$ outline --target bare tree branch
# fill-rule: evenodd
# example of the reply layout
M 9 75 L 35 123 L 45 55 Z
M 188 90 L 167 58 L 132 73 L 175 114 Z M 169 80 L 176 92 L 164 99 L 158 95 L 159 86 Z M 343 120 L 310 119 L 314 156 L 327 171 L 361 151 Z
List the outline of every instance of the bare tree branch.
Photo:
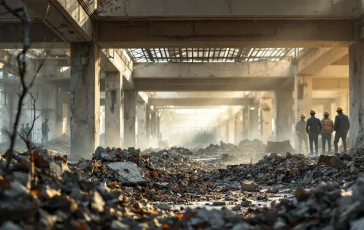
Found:
M 6 153 L 7 162 L 6 163 L 6 170 L 9 170 L 10 163 L 13 157 L 13 152 L 17 134 L 18 134 L 17 129 L 20 121 L 20 117 L 22 112 L 23 102 L 26 96 L 33 85 L 39 73 L 45 62 L 46 58 L 44 58 L 38 67 L 33 77 L 31 77 L 28 83 L 26 78 L 27 68 L 27 63 L 26 56 L 29 50 L 30 46 L 29 36 L 30 30 L 30 18 L 27 9 L 24 7 L 14 8 L 16 9 L 11 8 L 6 0 L 0 0 L 0 5 L 3 5 L 7 11 L 8 11 L 18 18 L 23 24 L 24 28 L 23 46 L 21 52 L 17 56 L 17 64 L 20 83 L 22 88 L 20 94 L 19 92 L 19 97 L 16 115 L 14 123 L 12 132 L 7 132 L 9 136 L 10 140 L 10 144 L 9 148 Z M 30 148 L 30 142 L 28 141 L 27 147 Z M 33 120 L 32 129 L 34 126 L 35 120 Z M 29 139 L 29 132 L 27 135 L 27 139 Z M 32 99 L 36 101 L 32 94 Z M 34 101 L 33 110 L 35 106 L 35 102 Z M 46 52 L 46 56 L 49 54 Z

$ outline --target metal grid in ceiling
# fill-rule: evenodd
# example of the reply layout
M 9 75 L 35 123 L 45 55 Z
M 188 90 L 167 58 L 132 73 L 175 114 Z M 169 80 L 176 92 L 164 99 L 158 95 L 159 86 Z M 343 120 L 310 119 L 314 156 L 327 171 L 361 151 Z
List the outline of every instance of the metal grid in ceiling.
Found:
M 305 49 L 302 48 L 137 48 L 133 49 L 127 49 L 128 54 L 134 62 L 249 62 L 266 60 L 271 61 L 279 61 L 288 56 L 296 56 Z

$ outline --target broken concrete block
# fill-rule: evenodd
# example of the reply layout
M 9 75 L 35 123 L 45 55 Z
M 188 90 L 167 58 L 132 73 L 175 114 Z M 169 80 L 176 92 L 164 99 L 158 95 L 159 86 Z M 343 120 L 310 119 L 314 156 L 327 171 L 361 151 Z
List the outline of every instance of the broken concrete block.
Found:
M 318 165 L 324 165 L 328 166 L 330 165 L 336 168 L 341 169 L 345 168 L 346 166 L 346 164 L 336 156 L 331 156 L 321 155 L 318 160 Z
M 269 153 L 281 153 L 294 152 L 294 150 L 292 146 L 291 145 L 289 140 L 281 142 L 277 142 L 269 141 L 267 143 L 266 152 Z
M 28 188 L 30 188 L 31 181 L 30 174 L 28 173 L 18 172 L 14 172 L 13 174 L 16 181 L 17 181 L 23 185 L 24 186 Z
M 259 191 L 259 186 L 254 183 L 249 181 L 246 181 L 242 183 L 241 187 L 243 191 L 245 191 L 254 192 Z
M 111 163 L 108 163 L 107 166 L 111 169 L 115 171 L 116 171 L 115 176 L 120 182 L 125 183 L 129 183 L 134 184 L 143 183 L 147 182 L 147 180 L 142 174 L 140 170 L 136 164 L 132 162 L 115 162 Z

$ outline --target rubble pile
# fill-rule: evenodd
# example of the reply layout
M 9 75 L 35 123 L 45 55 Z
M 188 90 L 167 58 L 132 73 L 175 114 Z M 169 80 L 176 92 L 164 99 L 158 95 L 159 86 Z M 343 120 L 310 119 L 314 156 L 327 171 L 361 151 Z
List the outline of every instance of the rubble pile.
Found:
M 214 167 L 207 168 L 204 164 L 190 159 L 181 154 L 190 154 L 189 150 L 182 148 L 173 148 L 169 150 L 163 150 L 146 154 L 142 154 L 139 149 L 129 148 L 128 150 L 104 148 L 98 147 L 93 156 L 92 160 L 82 160 L 74 165 L 75 169 L 83 170 L 85 178 L 93 181 L 97 181 L 120 188 L 126 188 L 136 197 L 141 195 L 149 200 L 153 201 L 175 203 L 181 203 L 193 201 L 199 201 L 202 199 L 209 200 L 208 196 L 217 193 L 212 189 L 216 186 L 209 182 L 209 173 Z
M 220 142 L 220 145 L 214 144 L 209 145 L 205 148 L 198 149 L 195 153 L 197 155 L 204 156 L 208 158 L 212 158 L 217 159 L 212 162 L 217 162 L 220 160 L 230 162 L 255 162 L 261 159 L 265 154 L 266 145 L 261 141 L 256 139 L 252 141 L 247 139 L 242 141 L 237 145 L 229 143 Z
M 173 229 L 319 229 L 330 226 L 334 229 L 358 229 L 363 223 L 364 205 L 364 175 L 360 174 L 363 169 L 364 156 L 358 152 L 341 154 L 336 156 L 323 156 L 316 162 L 301 154 L 296 155 L 272 153 L 254 164 L 231 165 L 224 169 L 221 165 L 207 165 L 189 158 L 190 150 L 182 148 L 154 151 L 145 155 L 139 149 L 97 148 L 91 160 L 82 159 L 76 163 L 69 163 L 66 156 L 59 156 L 41 147 L 34 147 L 32 152 L 16 153 L 10 165 L 10 171 L 5 170 L 6 160 L 0 156 L 0 229 Z M 189 204 L 202 201 L 211 206 L 232 206 L 231 211 L 227 208 L 220 210 L 177 208 L 176 204 Z M 294 196 L 279 200 L 274 198 L 287 187 Z M 349 190 L 344 194 L 342 189 L 352 189 L 352 196 Z M 266 205 L 256 204 L 263 201 Z M 266 207 L 271 200 L 271 207 Z M 311 188 L 308 192 L 304 188 Z
M 81 171 L 68 169 L 67 156 L 53 156 L 45 149 L 37 147 L 32 152 L 32 156 L 27 152 L 21 154 L 17 153 L 11 163 L 9 173 L 5 173 L 5 159 L 1 157 L 0 162 L 1 167 L 0 174 L 0 229 L 130 229 L 145 229 L 149 226 L 157 228 L 162 226 L 155 217 L 175 217 L 174 212 L 159 209 L 142 197 L 136 199 L 123 189 L 116 189 L 117 183 L 110 185 L 93 180 L 84 180 Z M 32 165 L 31 158 L 34 158 L 34 174 L 31 173 Z
M 344 153 L 337 156 L 321 156 L 317 162 L 309 158 L 302 154 L 292 154 L 288 153 L 284 154 L 271 153 L 270 155 L 266 156 L 257 163 L 255 164 L 245 164 L 235 165 L 235 167 L 229 167 L 226 169 L 218 169 L 211 173 L 211 178 L 223 178 L 228 181 L 235 182 L 242 181 L 247 179 L 262 185 L 270 185 L 289 184 L 293 186 L 302 185 L 314 185 L 323 182 L 349 180 L 354 180 L 358 172 L 364 171 L 364 155 L 358 155 L 352 156 L 348 154 Z
M 350 229 L 354 230 L 359 229 L 363 229 L 364 223 L 364 176 L 360 176 L 357 180 L 352 189 L 352 194 L 342 194 L 342 190 L 338 183 L 332 183 L 322 184 L 308 191 L 300 187 L 294 192 L 294 199 L 284 199 L 279 202 L 272 201 L 270 208 L 250 208 L 242 215 L 236 215 L 228 210 L 208 210 L 204 209 L 194 210 L 189 209 L 185 211 L 182 218 L 176 222 L 171 219 L 164 220 L 170 225 L 170 229 L 231 229 L 235 230 L 246 229 L 293 229 L 297 230 L 304 229 L 323 229 L 327 230 L 332 229 L 343 230 Z

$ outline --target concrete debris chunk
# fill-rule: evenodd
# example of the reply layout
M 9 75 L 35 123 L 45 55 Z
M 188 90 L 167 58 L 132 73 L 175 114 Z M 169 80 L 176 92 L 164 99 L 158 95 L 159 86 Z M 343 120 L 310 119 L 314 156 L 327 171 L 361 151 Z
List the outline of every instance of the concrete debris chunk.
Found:
M 330 165 L 336 168 L 341 169 L 345 168 L 346 166 L 346 165 L 339 157 L 335 156 L 331 156 L 321 155 L 318 160 L 318 165 Z
M 291 153 L 295 151 L 291 145 L 289 140 L 285 140 L 287 141 L 279 142 L 268 141 L 267 144 L 266 152 L 269 153 L 285 153 L 289 152 Z
M 120 182 L 127 183 L 136 184 L 143 183 L 147 182 L 147 180 L 142 174 L 139 169 L 139 168 L 135 163 L 131 162 L 111 162 L 113 163 L 108 163 L 107 166 L 111 169 L 115 171 L 115 174 L 117 178 Z
M 251 181 L 244 181 L 241 186 L 242 190 L 245 191 L 251 192 L 255 192 L 259 191 L 259 186 L 254 183 Z

